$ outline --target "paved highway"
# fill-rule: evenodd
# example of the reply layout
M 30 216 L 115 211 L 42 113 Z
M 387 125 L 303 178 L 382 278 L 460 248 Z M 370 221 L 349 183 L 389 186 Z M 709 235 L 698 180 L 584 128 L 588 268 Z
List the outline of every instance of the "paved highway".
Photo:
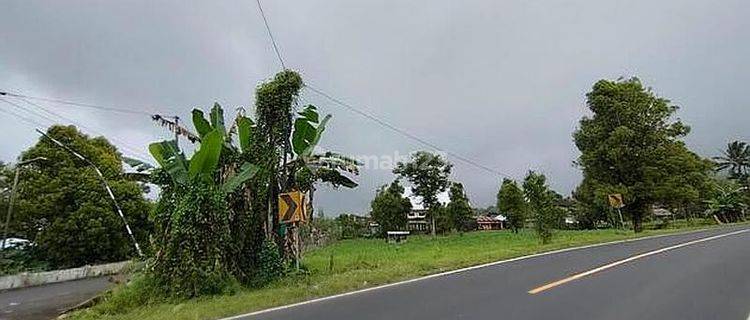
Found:
M 355 319 L 642 319 L 729 319 L 746 320 L 750 311 L 750 229 L 728 228 L 655 238 L 568 251 L 518 260 L 422 280 L 259 313 L 236 317 L 233 319 L 318 319 L 322 320 Z

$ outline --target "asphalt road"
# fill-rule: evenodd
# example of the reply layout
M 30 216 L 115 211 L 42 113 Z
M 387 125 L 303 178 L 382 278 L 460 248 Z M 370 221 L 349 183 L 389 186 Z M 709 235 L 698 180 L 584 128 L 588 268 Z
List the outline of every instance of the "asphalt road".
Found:
M 44 320 L 56 318 L 60 313 L 93 297 L 113 285 L 107 277 L 95 278 L 51 284 L 42 286 L 10 290 L 0 292 L 0 320 Z
M 641 240 L 545 255 L 354 294 L 243 317 L 236 319 L 318 319 L 322 320 L 355 319 L 639 319 L 729 319 L 746 320 L 750 311 L 750 232 L 743 232 L 650 254 L 550 288 L 535 294 L 528 293 L 535 288 L 638 255 L 700 239 L 745 230 L 735 227 L 730 228 Z

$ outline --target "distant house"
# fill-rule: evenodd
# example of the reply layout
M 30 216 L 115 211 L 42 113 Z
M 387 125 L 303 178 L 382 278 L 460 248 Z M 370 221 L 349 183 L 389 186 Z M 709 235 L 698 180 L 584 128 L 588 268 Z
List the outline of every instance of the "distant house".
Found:
M 507 218 L 504 216 L 499 214 L 497 215 L 481 215 L 476 217 L 477 227 L 478 230 L 501 230 L 506 228 Z
M 427 209 L 412 209 L 407 215 L 407 231 L 414 233 L 426 233 L 430 231 L 431 226 L 429 221 L 427 218 Z
M 431 232 L 431 222 L 427 217 L 427 210 L 422 203 L 422 199 L 419 197 L 411 194 L 407 187 L 407 189 L 404 194 L 404 197 L 408 198 L 412 205 L 412 210 L 407 215 L 407 231 L 414 233 L 427 233 Z M 448 191 L 437 194 L 438 203 L 439 201 L 443 206 L 449 203 Z

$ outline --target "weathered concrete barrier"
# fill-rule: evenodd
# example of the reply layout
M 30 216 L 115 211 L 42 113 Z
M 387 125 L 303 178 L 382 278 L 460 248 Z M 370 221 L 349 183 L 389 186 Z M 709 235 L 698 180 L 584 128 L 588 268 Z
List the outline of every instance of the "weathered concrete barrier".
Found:
M 132 262 L 130 260 L 121 262 L 89 266 L 90 265 L 76 268 L 50 271 L 33 273 L 22 273 L 14 275 L 0 277 L 0 290 L 3 290 L 41 285 L 81 279 L 109 275 L 116 274 L 120 272 Z

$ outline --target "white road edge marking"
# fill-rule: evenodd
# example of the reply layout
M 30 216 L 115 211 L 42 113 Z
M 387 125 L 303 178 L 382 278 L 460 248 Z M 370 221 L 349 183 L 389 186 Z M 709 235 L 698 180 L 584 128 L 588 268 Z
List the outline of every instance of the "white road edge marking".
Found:
M 528 291 L 528 293 L 533 295 L 573 281 L 601 272 L 629 262 L 655 255 L 680 248 L 700 243 L 718 239 L 743 233 L 750 232 L 750 229 L 746 229 L 737 231 L 718 235 L 694 240 L 687 242 L 659 249 L 639 254 L 620 260 L 583 272 L 572 275 L 563 279 L 548 283 Z
M 294 303 L 233 316 L 222 318 L 217 320 L 238 320 L 243 318 L 305 305 L 373 291 L 401 285 L 444 276 L 509 263 L 543 256 L 556 254 L 579 250 L 606 246 L 665 237 L 683 235 L 715 230 L 719 230 L 722 228 L 705 228 L 696 230 L 658 235 L 620 240 L 561 249 L 507 259 L 474 266 L 444 272 L 407 280 L 343 293 Z M 750 229 L 743 229 L 743 231 L 750 231 Z

